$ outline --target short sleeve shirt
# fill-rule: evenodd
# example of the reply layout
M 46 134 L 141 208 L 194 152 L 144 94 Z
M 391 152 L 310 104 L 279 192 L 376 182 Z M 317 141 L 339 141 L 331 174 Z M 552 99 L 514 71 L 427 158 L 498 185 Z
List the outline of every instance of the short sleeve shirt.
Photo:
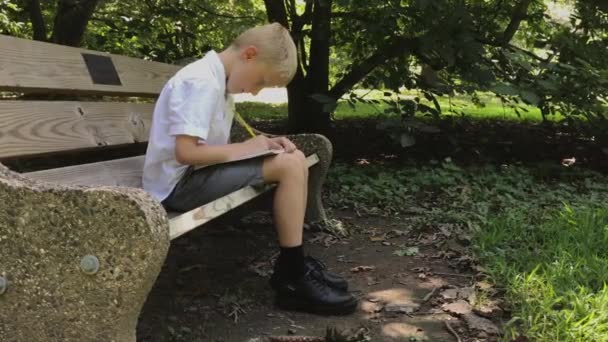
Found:
M 189 166 L 178 163 L 175 156 L 175 141 L 177 135 L 186 135 L 197 137 L 200 143 L 219 145 L 229 143 L 230 132 L 234 115 L 234 103 L 232 97 L 226 94 L 226 79 L 224 66 L 216 52 L 210 51 L 203 58 L 184 67 L 169 80 L 162 90 L 155 106 L 147 151 L 145 159 L 142 181 L 144 189 L 160 201 L 168 197 Z

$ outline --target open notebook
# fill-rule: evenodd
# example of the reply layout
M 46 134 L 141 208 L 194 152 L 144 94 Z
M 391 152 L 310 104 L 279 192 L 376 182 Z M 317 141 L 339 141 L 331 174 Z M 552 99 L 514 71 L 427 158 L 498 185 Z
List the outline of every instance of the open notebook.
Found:
M 222 164 L 235 162 L 243 160 L 262 157 L 275 155 L 280 154 L 285 152 L 284 149 L 275 149 L 271 150 L 268 150 L 248 155 L 243 156 L 226 162 L 220 163 Z M 193 168 L 198 169 L 206 167 L 211 166 L 211 165 L 198 165 Z M 217 165 L 218 164 L 213 164 L 213 165 Z

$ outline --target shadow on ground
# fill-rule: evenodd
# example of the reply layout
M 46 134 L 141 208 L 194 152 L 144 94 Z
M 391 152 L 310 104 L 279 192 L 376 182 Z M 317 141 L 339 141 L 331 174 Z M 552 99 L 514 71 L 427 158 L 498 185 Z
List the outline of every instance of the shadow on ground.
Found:
M 440 296 L 442 291 L 473 285 L 475 275 L 451 268 L 454 263 L 445 258 L 445 250 L 438 248 L 437 233 L 418 231 L 407 218 L 357 218 L 345 213 L 334 213 L 354 232 L 351 237 L 340 239 L 319 231 L 307 231 L 306 246 L 309 252 L 325 261 L 331 270 L 348 278 L 352 289 L 362 300 L 359 311 L 355 315 L 344 317 L 327 317 L 281 311 L 272 306 L 272 293 L 267 285 L 272 259 L 277 256 L 274 233 L 267 213 L 258 212 L 242 220 L 229 219 L 215 222 L 174 241 L 163 270 L 143 310 L 138 328 L 138 342 L 177 341 L 265 341 L 272 336 L 289 335 L 325 336 L 327 327 L 364 330 L 371 341 L 456 341 L 455 337 L 446 327 L 446 320 L 457 334 L 469 341 L 471 332 L 458 318 L 440 309 L 445 299 Z M 393 253 L 406 245 L 418 245 L 418 252 L 411 256 L 398 256 Z

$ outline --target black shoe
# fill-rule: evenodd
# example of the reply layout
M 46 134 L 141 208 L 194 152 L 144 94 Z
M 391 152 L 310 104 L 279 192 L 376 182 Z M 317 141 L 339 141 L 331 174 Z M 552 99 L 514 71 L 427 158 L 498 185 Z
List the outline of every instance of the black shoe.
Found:
M 306 274 L 295 279 L 291 280 L 281 277 L 276 271 L 270 279 L 270 284 L 276 292 L 276 304 L 280 309 L 300 311 L 324 315 L 345 315 L 353 313 L 357 309 L 358 301 L 354 296 L 347 292 L 332 288 L 316 275 L 311 269 Z
M 346 291 L 348 290 L 348 282 L 343 278 L 335 274 L 328 272 L 325 264 L 319 260 L 308 255 L 305 259 L 305 263 L 308 268 L 312 269 L 320 274 L 324 281 L 332 288 L 341 290 Z

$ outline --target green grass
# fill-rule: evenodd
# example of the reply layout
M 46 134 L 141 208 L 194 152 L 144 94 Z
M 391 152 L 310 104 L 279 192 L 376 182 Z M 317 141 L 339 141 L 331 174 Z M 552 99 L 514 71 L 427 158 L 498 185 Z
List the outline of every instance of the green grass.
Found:
M 464 112 L 466 117 L 479 120 L 486 119 L 514 120 L 517 121 L 541 121 L 542 117 L 538 108 L 529 106 L 524 106 L 527 111 L 520 111 L 520 116 L 512 109 L 505 106 L 498 99 L 488 94 L 480 96 L 485 105 L 481 107 L 472 104 L 469 98 L 460 96 L 449 99 L 445 97 L 438 98 L 443 114 L 447 116 L 462 116 L 460 112 Z M 281 104 L 277 105 L 248 102 L 237 104 L 237 110 L 247 118 L 252 118 L 266 120 L 278 120 L 287 118 L 287 104 Z M 367 103 L 358 103 L 353 107 L 349 105 L 346 101 L 340 101 L 336 110 L 333 115 L 335 119 L 349 119 L 366 118 L 381 115 L 388 106 L 384 103 L 377 104 Z M 366 99 L 374 100 L 378 100 L 382 98 L 382 92 L 378 91 L 367 92 Z M 412 92 L 403 95 L 401 97 L 412 98 L 416 96 L 423 98 L 423 96 Z M 549 117 L 550 120 L 555 120 L 563 118 L 559 115 Z M 426 100 L 422 100 L 422 103 L 430 106 L 434 106 Z M 355 91 L 363 95 L 364 91 Z M 451 110 L 458 114 L 449 111 Z
M 476 242 L 481 260 L 494 276 L 496 281 L 507 288 L 507 298 L 516 315 L 507 328 L 507 337 L 514 337 L 519 329 L 523 329 L 528 337 L 535 341 L 608 341 L 608 290 L 606 286 L 608 277 L 608 208 L 597 208 L 597 204 L 583 200 L 572 207 L 566 205 L 559 210 L 525 212 L 511 209 L 504 214 L 490 219 L 483 232 L 479 233 Z
M 444 162 L 434 165 L 355 165 L 337 164 L 331 169 L 327 184 L 326 201 L 334 208 L 350 208 L 361 213 L 396 215 L 406 212 L 408 217 L 412 218 L 412 208 L 417 208 L 415 218 L 419 227 L 434 227 L 448 222 L 459 229 L 468 229 L 472 237 L 471 249 L 498 288 L 503 289 L 513 317 L 504 327 L 506 342 L 520 334 L 526 335 L 531 341 L 608 341 L 608 290 L 605 285 L 608 280 L 608 229 L 608 177 L 590 171 L 571 169 L 544 164 L 532 168 L 519 166 L 496 167 L 492 165 L 462 168 L 450 162 Z

